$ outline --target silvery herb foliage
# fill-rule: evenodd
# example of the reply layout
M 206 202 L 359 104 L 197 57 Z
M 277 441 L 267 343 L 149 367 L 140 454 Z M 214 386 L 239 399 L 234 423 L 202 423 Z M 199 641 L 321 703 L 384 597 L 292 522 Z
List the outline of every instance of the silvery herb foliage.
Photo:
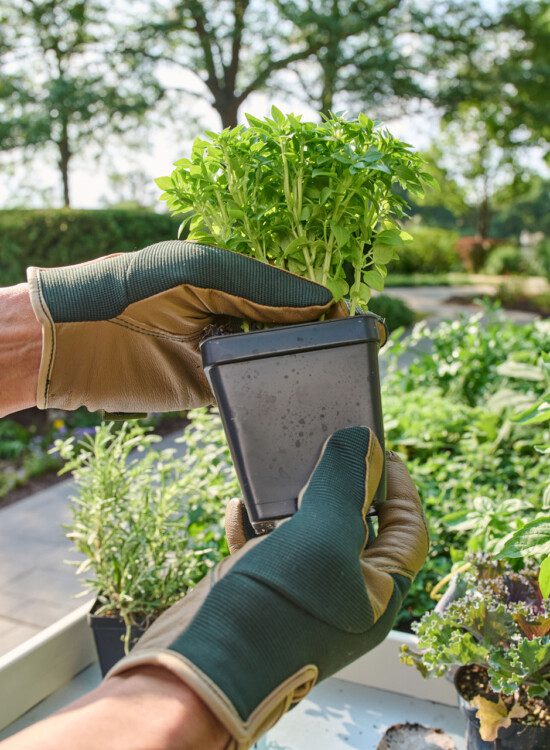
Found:
M 193 430 L 187 428 L 182 439 L 186 446 L 184 455 L 177 455 L 174 449 L 160 449 L 154 446 L 160 439 L 138 423 L 125 423 L 118 429 L 111 423 L 97 427 L 94 435 L 87 435 L 77 444 L 73 438 L 56 441 L 54 448 L 66 462 L 62 473 L 72 472 L 76 490 L 71 503 L 72 519 L 67 536 L 85 558 L 76 571 L 84 577 L 87 591 L 95 593 L 99 604 L 95 614 L 120 616 L 127 625 L 126 644 L 129 644 L 132 625 L 148 626 L 156 617 L 180 598 L 204 576 L 208 570 L 227 553 L 222 522 L 226 501 L 240 492 L 232 466 L 227 459 L 228 452 L 220 423 L 201 410 L 194 413 Z
M 178 160 L 171 175 L 158 178 L 155 183 L 164 191 L 161 197 L 173 213 L 184 215 L 182 228 L 189 227 L 188 239 L 222 246 L 272 264 L 328 286 L 337 300 L 349 296 L 352 314 L 358 305 L 368 303 L 372 289 L 382 291 L 389 262 L 397 256 L 405 241 L 412 238 L 399 227 L 399 219 L 406 215 L 407 204 L 396 188 L 415 194 L 423 193 L 423 184 L 434 180 L 425 170 L 422 158 L 406 144 L 362 114 L 352 121 L 335 114 L 318 123 L 306 122 L 296 115 L 285 115 L 273 106 L 271 118 L 260 119 L 247 115 L 248 127 L 240 126 L 195 139 L 190 157 Z

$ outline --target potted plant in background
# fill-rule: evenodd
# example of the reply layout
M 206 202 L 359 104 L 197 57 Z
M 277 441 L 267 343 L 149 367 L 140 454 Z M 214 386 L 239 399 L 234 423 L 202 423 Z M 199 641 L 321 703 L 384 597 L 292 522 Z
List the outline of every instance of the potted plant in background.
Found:
M 502 750 L 546 750 L 550 745 L 550 609 L 547 592 L 541 593 L 536 569 L 523 569 L 516 572 L 508 563 L 491 560 L 489 556 L 479 555 L 453 579 L 452 592 L 441 600 L 436 610 L 425 615 L 415 628 L 418 635 L 418 652 L 403 646 L 403 660 L 419 669 L 424 676 L 441 676 L 449 672 L 453 675 L 461 709 L 467 718 L 467 750 L 487 750 L 498 747 Z
M 104 424 L 76 444 L 73 438 L 55 443 L 55 449 L 66 462 L 62 472 L 72 472 L 76 488 L 72 501 L 72 519 L 67 535 L 85 559 L 77 563 L 77 573 L 85 578 L 86 593 L 93 592 L 96 598 L 90 616 L 102 672 L 106 673 L 131 647 L 139 635 L 165 610 L 180 598 L 205 575 L 206 571 L 227 553 L 222 524 L 223 510 L 228 499 L 238 495 L 238 486 L 231 465 L 226 462 L 221 427 L 216 431 L 209 427 L 207 442 L 202 442 L 201 414 L 196 414 L 193 430 L 184 432 L 185 455 L 176 455 L 175 449 L 156 449 L 154 444 L 162 438 L 151 434 L 139 423 L 125 423 L 117 428 L 112 424 Z
M 354 315 L 368 304 L 372 289 L 382 290 L 387 266 L 409 236 L 398 225 L 408 205 L 395 188 L 421 194 L 423 183 L 432 181 L 420 156 L 364 115 L 349 121 L 335 114 L 316 124 L 272 108 L 272 117 L 261 120 L 247 115 L 248 124 L 195 139 L 190 157 L 177 161 L 173 173 L 156 181 L 171 212 L 183 215 L 182 229 L 188 227 L 190 240 L 222 246 L 327 286 L 337 302 L 347 298 L 351 318 L 214 338 L 203 342 L 203 361 L 219 406 L 249 514 L 258 531 L 271 527 L 271 521 L 294 513 L 299 495 L 330 432 L 357 422 L 371 426 L 383 444 L 383 432 L 377 352 L 387 333 L 376 315 Z M 386 495 L 382 483 L 378 497 Z

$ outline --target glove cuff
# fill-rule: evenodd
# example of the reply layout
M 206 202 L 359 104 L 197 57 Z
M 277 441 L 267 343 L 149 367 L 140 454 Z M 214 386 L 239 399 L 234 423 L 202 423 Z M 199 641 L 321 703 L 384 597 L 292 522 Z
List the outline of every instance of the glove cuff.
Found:
M 302 700 L 317 682 L 318 670 L 315 665 L 307 665 L 292 675 L 267 696 L 245 720 L 241 717 L 225 693 L 205 674 L 195 665 L 183 656 L 174 651 L 168 649 L 144 651 L 126 657 L 113 667 L 107 675 L 107 679 L 140 666 L 159 666 L 173 673 L 192 689 L 227 730 L 232 739 L 225 750 L 248 750 L 293 706 Z
M 37 384 L 36 404 L 39 409 L 46 409 L 57 405 L 49 403 L 49 387 L 52 368 L 55 356 L 56 342 L 55 326 L 49 309 L 42 292 L 41 279 L 40 275 L 41 269 L 36 267 L 28 267 L 27 272 L 27 279 L 31 304 L 36 317 L 42 328 L 42 351 Z

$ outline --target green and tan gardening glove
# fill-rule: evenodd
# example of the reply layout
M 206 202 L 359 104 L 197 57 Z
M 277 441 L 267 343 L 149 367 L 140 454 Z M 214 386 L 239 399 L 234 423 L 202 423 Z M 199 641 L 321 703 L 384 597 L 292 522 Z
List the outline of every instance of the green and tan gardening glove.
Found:
M 389 632 L 412 580 L 421 567 L 428 551 L 428 537 L 418 494 L 402 462 L 393 454 L 387 454 L 387 501 L 379 508 L 378 535 L 370 540 L 366 518 L 382 473 L 383 457 L 381 446 L 367 427 L 351 427 L 336 432 L 325 445 L 316 468 L 300 496 L 298 512 L 268 535 L 247 542 L 238 552 L 223 561 L 191 593 L 161 616 L 141 639 L 131 653 L 115 666 L 106 679 L 141 665 L 159 665 L 171 671 L 195 691 L 231 734 L 230 750 L 246 750 L 319 681 L 325 679 L 380 643 Z
M 212 246 L 182 241 L 167 241 L 133 252 L 111 256 L 73 266 L 47 269 L 31 267 L 28 274 L 32 305 L 43 331 L 43 346 L 37 393 L 37 407 L 73 410 L 84 405 L 91 411 L 102 409 L 111 413 L 124 412 L 175 411 L 212 403 L 213 397 L 202 369 L 199 345 L 207 327 L 228 316 L 270 324 L 287 324 L 312 321 L 327 313 L 327 317 L 346 314 L 341 306 L 336 306 L 330 292 L 322 286 L 240 254 Z

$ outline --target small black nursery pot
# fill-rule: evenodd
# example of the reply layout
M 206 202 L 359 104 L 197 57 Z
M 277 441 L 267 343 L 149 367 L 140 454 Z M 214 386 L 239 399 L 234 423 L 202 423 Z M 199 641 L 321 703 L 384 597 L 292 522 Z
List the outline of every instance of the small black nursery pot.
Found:
M 113 666 L 125 656 L 124 639 L 126 632 L 126 626 L 121 617 L 113 616 L 95 615 L 97 606 L 96 602 L 88 616 L 88 620 L 92 630 L 102 676 L 104 677 Z M 131 634 L 130 644 L 132 648 L 146 630 L 133 626 Z
M 384 438 L 378 360 L 378 350 L 385 341 L 385 328 L 381 319 L 371 313 L 336 320 L 274 328 L 249 333 L 211 337 L 201 345 L 204 368 L 217 401 L 250 520 L 257 532 L 268 530 L 275 520 L 293 515 L 297 508 L 297 499 L 318 460 L 324 442 L 334 431 L 348 426 L 363 425 L 371 427 L 384 448 Z M 385 477 L 377 490 L 376 503 L 385 498 Z

